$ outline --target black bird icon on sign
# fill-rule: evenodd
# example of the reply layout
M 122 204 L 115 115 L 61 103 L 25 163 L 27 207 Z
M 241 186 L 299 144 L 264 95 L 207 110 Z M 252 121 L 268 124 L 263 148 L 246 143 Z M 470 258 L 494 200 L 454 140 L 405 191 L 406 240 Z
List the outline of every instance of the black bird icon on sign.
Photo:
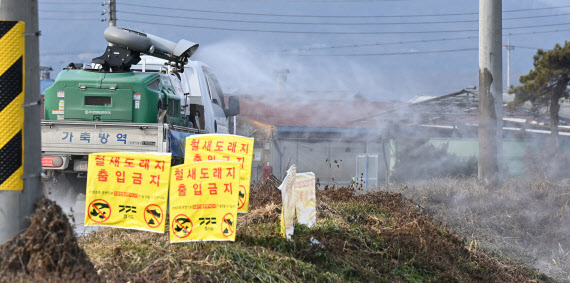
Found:
M 244 198 L 245 196 L 245 194 L 240 191 L 239 192 L 238 194 L 240 198 Z
M 227 225 L 233 226 L 233 221 L 230 220 L 232 219 L 225 219 L 225 221 L 229 224 Z
M 106 208 L 110 208 L 108 204 L 104 203 L 94 203 L 94 206 L 98 207 L 99 209 Z
M 159 218 L 161 217 L 161 213 L 157 212 L 156 209 L 150 210 L 147 209 L 147 213 L 148 212 L 155 216 Z
M 104 209 L 105 208 L 110 209 L 109 205 L 105 203 L 94 203 L 93 205 L 94 207 L 90 214 L 91 215 L 95 217 L 99 217 L 101 219 L 105 219 L 104 214 L 105 216 L 105 212 L 103 212 L 99 213 L 100 209 Z M 97 210 L 98 208 L 99 210 L 99 211 Z
M 177 232 L 179 232 L 185 229 L 187 229 L 189 228 L 182 225 L 191 221 L 189 219 L 184 217 L 181 217 L 176 219 L 177 225 L 175 225 L 174 230 Z

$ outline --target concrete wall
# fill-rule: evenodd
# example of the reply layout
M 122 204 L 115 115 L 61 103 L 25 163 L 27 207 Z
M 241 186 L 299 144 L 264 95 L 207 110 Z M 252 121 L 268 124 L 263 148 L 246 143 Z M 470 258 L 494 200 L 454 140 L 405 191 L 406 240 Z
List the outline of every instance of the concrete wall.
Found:
M 377 155 L 377 167 L 370 166 L 368 176 L 371 178 L 375 177 L 378 183 L 385 181 L 386 171 L 383 158 L 381 143 L 376 142 L 358 141 L 342 141 L 326 140 L 307 142 L 309 141 L 289 139 L 290 140 L 278 140 L 275 145 L 280 150 L 273 150 L 273 173 L 279 178 L 283 177 L 289 167 L 294 164 L 297 166 L 297 172 L 314 172 L 319 181 L 321 187 L 328 185 L 349 185 L 355 179 L 360 182 L 359 176 L 364 176 L 363 172 L 357 173 L 357 156 L 366 154 L 371 155 Z

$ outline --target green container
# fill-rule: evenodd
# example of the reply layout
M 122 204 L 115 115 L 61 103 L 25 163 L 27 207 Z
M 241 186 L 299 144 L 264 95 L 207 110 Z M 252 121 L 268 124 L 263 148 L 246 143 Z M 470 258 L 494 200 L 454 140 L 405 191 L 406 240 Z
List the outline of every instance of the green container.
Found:
M 52 120 L 96 121 L 111 122 L 157 123 L 159 104 L 163 107 L 170 106 L 168 113 L 173 124 L 184 125 L 185 120 L 180 111 L 180 97 L 176 95 L 167 75 L 156 73 L 125 72 L 121 73 L 101 73 L 96 71 L 82 70 L 64 70 L 57 76 L 55 84 L 45 91 L 45 120 Z

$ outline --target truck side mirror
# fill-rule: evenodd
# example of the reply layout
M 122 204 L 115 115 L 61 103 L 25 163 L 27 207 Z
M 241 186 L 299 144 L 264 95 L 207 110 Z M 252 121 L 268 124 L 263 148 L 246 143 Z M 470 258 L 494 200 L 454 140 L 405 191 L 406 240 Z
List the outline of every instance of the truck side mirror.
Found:
M 231 117 L 240 114 L 240 105 L 239 98 L 236 96 L 229 96 L 229 105 L 228 109 L 225 109 L 226 118 L 227 117 Z

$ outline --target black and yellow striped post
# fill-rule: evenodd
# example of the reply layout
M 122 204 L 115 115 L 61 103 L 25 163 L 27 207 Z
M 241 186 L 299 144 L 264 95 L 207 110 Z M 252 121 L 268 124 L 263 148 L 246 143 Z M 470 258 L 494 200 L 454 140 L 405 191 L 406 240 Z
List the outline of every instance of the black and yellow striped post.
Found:
M 24 171 L 23 166 L 23 140 L 24 110 L 22 106 L 24 103 L 24 78 L 25 26 L 24 22 L 18 21 L 0 21 L 0 137 L 0 190 L 23 190 L 23 184 L 22 176 Z

